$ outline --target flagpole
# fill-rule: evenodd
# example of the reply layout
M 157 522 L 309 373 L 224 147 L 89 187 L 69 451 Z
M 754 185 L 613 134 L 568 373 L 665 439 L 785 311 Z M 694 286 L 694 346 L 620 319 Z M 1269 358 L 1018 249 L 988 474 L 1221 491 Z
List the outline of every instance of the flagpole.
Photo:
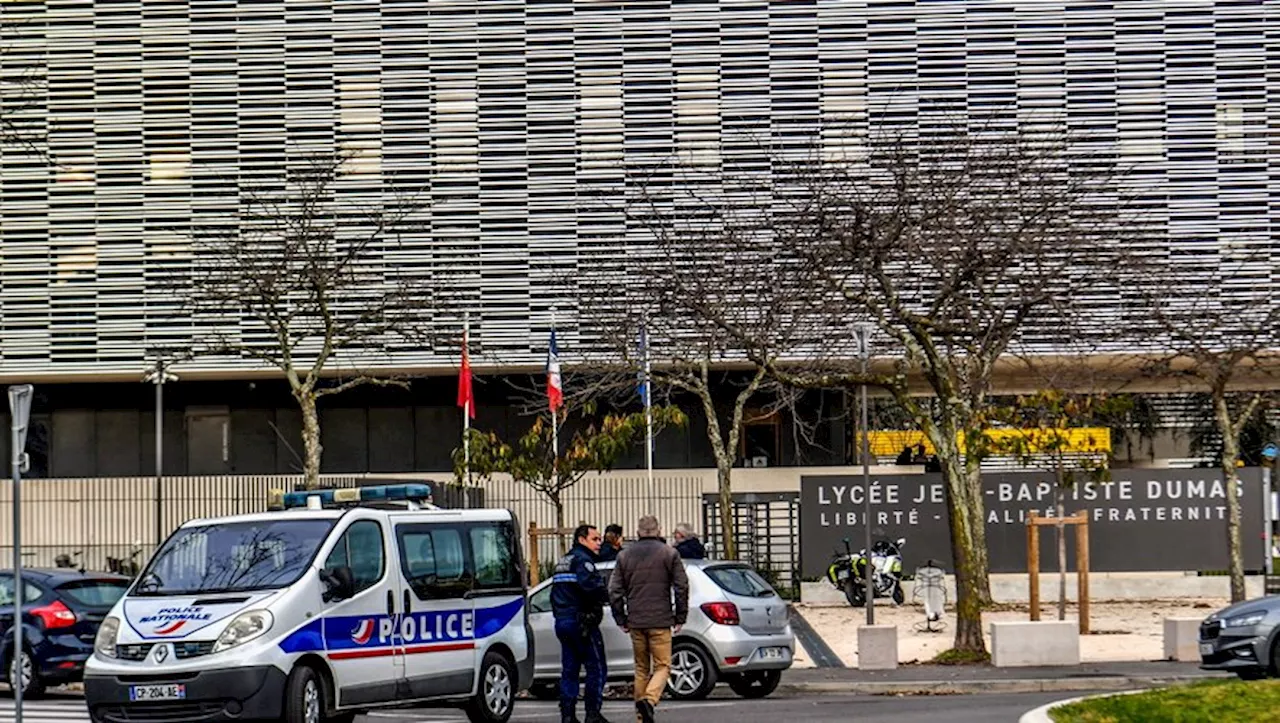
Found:
M 549 404 L 552 420 L 552 449 L 553 477 L 558 477 L 558 429 L 559 423 L 557 410 L 554 404 Z M 556 328 L 555 311 L 554 306 L 551 310 L 551 337 L 554 341 Z
M 470 429 L 471 407 L 473 403 L 474 392 L 472 391 L 466 400 L 463 409 L 464 474 L 469 487 L 471 482 L 470 462 L 471 458 L 469 433 Z M 463 347 L 463 355 L 466 359 L 469 354 L 469 312 L 464 312 Z M 471 373 L 469 368 L 466 373 Z
M 654 442 L 653 434 L 651 368 L 650 364 L 649 343 L 646 327 L 642 327 L 643 381 L 646 427 L 646 464 L 651 513 L 652 513 L 652 498 L 654 486 L 653 470 Z

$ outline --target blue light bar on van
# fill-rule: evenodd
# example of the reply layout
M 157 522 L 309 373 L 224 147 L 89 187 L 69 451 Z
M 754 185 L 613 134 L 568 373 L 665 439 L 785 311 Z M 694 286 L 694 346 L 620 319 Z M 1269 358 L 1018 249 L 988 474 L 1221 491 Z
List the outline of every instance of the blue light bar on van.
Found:
M 430 503 L 432 499 L 430 486 L 418 483 L 397 485 L 386 485 L 290 492 L 282 495 L 277 506 L 270 505 L 275 509 L 307 508 L 309 498 L 319 498 L 319 503 L 322 508 L 332 508 L 374 503 L 403 501 L 419 503 Z

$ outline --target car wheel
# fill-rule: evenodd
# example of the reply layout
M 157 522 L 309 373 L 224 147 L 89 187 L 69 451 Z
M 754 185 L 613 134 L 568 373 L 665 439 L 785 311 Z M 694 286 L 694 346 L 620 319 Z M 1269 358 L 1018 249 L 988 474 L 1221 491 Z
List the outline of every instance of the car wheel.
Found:
M 1236 671 L 1237 676 L 1242 680 L 1249 681 L 1255 681 L 1264 679 L 1267 675 L 1265 670 L 1257 669 L 1250 669 L 1248 670 L 1240 670 Z
M 781 670 L 766 670 L 764 671 L 751 671 L 735 675 L 728 681 L 731 689 L 742 698 L 755 699 L 766 697 L 775 691 L 781 681 Z
M 557 685 L 546 683 L 535 683 L 530 686 L 529 691 L 530 696 L 538 700 L 549 701 L 558 700 L 559 694 Z
M 711 659 L 697 644 L 688 641 L 676 642 L 672 650 L 670 676 L 667 681 L 666 692 L 674 700 L 704 700 L 711 692 L 716 684 L 717 670 Z
M 284 706 L 284 720 L 288 723 L 322 723 L 325 708 L 324 687 L 320 679 L 312 668 L 303 665 L 294 669 L 290 674 L 286 682 Z
M 484 657 L 480 670 L 480 680 L 476 694 L 465 704 L 464 710 L 471 723 L 506 723 L 511 717 L 516 689 L 516 678 L 514 668 L 504 655 L 490 651 Z
M 21 667 L 23 694 L 25 698 L 35 699 L 43 696 L 46 690 L 46 686 L 40 676 L 29 650 L 24 649 L 16 662 L 11 658 L 7 661 L 5 681 L 13 691 L 17 669 Z

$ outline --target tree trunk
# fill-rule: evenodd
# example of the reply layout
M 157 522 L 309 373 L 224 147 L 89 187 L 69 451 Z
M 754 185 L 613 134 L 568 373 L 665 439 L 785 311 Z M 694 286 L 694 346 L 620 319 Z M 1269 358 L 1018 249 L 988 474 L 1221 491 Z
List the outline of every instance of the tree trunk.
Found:
M 1240 602 L 1246 599 L 1240 531 L 1240 507 L 1238 489 L 1238 477 L 1235 463 L 1239 455 L 1239 444 L 1235 426 L 1232 422 L 1224 392 L 1215 391 L 1214 396 L 1215 415 L 1223 441 L 1221 464 L 1226 491 L 1227 513 L 1227 536 L 1229 556 L 1229 570 L 1231 597 L 1232 602 Z
M 1065 527 L 1062 522 L 1065 512 L 1063 480 L 1063 473 L 1060 465 L 1057 473 L 1058 477 L 1056 489 L 1056 513 L 1058 521 L 1056 525 L 1056 535 L 1059 571 L 1058 612 L 1058 619 L 1061 621 L 1066 619 L 1067 563 L 1067 546 L 1065 536 Z
M 318 489 L 322 454 L 322 449 L 316 397 L 312 391 L 307 389 L 295 390 L 294 395 L 300 406 L 302 417 L 302 438 L 304 450 L 304 489 Z
M 555 510 L 555 523 L 557 530 L 565 530 L 567 527 L 564 502 L 558 492 L 551 495 L 550 498 Z M 574 541 L 568 540 L 568 536 L 561 534 L 556 534 L 560 556 L 567 554 L 569 549 Z
M 988 575 L 988 553 L 985 538 L 984 508 L 981 487 L 980 466 L 976 460 L 961 461 L 954 434 L 948 436 L 944 431 L 933 440 L 943 467 L 943 474 L 947 497 L 957 592 L 957 622 L 955 640 L 955 649 L 978 653 L 986 653 L 981 614 L 983 607 L 991 602 Z
M 738 560 L 738 553 L 734 531 L 733 506 L 731 480 L 732 467 L 719 464 L 717 472 L 722 545 L 721 558 L 727 560 Z

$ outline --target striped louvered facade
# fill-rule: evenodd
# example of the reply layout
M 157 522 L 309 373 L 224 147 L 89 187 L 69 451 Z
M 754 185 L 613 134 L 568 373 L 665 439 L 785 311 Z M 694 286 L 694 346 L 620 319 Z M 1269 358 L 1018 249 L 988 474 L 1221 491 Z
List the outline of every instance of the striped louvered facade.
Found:
M 0 12 L 22 24 L 0 59 L 5 74 L 33 66 L 48 79 L 38 98 L 53 164 L 9 148 L 0 159 L 0 374 L 137 375 L 147 349 L 191 336 L 162 283 L 181 263 L 192 227 L 236 211 L 228 178 L 249 182 L 279 167 L 290 155 L 339 145 L 357 155 L 342 192 L 373 200 L 399 186 L 425 190 L 432 204 L 429 226 L 375 261 L 422 284 L 424 300 L 441 308 L 437 332 L 458 328 L 462 308 L 469 308 L 481 359 L 536 366 L 555 307 L 569 355 L 591 343 L 574 335 L 572 275 L 624 270 L 646 234 L 623 213 L 636 170 L 677 157 L 709 164 L 751 156 L 762 134 L 801 146 L 824 118 L 865 122 L 870 108 L 908 119 L 933 103 L 976 112 L 999 107 L 1060 117 L 1130 164 L 1168 241 L 1154 250 L 1207 283 L 1238 282 L 1243 294 L 1277 282 L 1274 262 L 1239 272 L 1231 265 L 1246 250 L 1280 256 L 1280 3 L 1272 1 L 873 0 L 0 0 Z M 397 350 L 392 365 L 420 371 L 453 367 L 456 349 Z M 247 362 L 205 362 L 207 371 L 247 369 Z

